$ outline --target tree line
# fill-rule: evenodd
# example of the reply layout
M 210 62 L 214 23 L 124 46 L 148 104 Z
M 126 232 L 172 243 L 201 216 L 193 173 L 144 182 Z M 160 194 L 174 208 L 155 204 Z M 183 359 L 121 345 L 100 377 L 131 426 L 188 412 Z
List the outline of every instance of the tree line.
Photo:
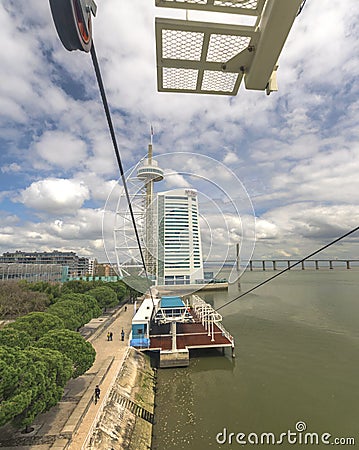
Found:
M 85 373 L 93 364 L 96 354 L 94 348 L 77 331 L 92 319 L 101 315 L 102 311 L 122 303 L 128 294 L 127 286 L 121 281 L 106 284 L 100 281 L 90 282 L 73 280 L 63 284 L 16 282 L 0 282 L 0 319 L 16 319 L 0 330 L 0 426 L 10 422 L 19 427 L 28 427 L 38 414 L 46 411 L 58 403 L 64 393 L 64 387 L 69 380 Z

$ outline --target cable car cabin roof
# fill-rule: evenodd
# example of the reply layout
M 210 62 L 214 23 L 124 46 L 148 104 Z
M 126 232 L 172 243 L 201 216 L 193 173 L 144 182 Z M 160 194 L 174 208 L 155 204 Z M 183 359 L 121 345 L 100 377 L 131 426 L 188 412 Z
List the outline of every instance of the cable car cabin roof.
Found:
M 160 307 L 161 308 L 172 308 L 170 309 L 177 308 L 185 308 L 185 305 L 183 301 L 180 297 L 176 296 L 167 296 L 161 298 Z
M 156 6 L 187 10 L 186 20 L 157 17 L 155 21 L 157 72 L 157 86 L 159 92 L 172 92 L 226 95 L 236 95 L 243 78 L 246 89 L 257 90 L 267 90 L 267 94 L 277 90 L 276 75 L 279 57 L 303 0 L 156 0 Z M 229 23 L 228 15 L 238 17 L 247 16 L 246 20 Z M 188 19 L 188 10 L 196 10 L 196 20 Z M 254 20 L 252 25 L 248 25 L 248 15 L 252 16 Z
M 148 298 L 144 299 L 132 320 L 132 323 L 142 323 L 146 322 L 146 323 L 150 320 L 151 320 L 153 309 L 153 303 L 151 298 Z

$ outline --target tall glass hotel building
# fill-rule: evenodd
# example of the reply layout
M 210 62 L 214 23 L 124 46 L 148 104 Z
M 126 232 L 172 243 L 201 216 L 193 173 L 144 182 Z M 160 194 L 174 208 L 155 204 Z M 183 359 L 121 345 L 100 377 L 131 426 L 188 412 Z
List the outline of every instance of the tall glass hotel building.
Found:
M 157 253 L 157 283 L 160 285 L 168 285 L 193 284 L 198 280 L 203 280 L 203 268 L 201 242 L 198 215 L 198 208 L 197 191 L 192 189 L 178 189 L 169 191 L 157 193 L 158 244 Z

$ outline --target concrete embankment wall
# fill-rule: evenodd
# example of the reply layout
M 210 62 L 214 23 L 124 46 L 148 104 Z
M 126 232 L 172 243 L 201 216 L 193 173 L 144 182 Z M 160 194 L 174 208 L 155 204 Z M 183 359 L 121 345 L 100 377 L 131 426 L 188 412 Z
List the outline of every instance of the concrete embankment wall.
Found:
M 125 358 L 123 365 L 109 394 L 100 417 L 87 444 L 86 449 L 101 450 L 147 450 L 151 448 L 152 425 L 153 421 L 156 374 L 151 366 L 149 357 L 134 349 L 130 348 Z

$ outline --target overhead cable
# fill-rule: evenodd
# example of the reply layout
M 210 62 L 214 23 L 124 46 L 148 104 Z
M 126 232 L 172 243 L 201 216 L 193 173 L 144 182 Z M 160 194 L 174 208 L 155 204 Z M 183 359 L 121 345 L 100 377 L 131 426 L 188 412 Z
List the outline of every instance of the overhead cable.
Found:
M 301 4 L 297 13 L 297 16 L 299 16 L 299 15 L 302 11 L 305 5 L 306 1 L 307 0 L 303 0 Z
M 131 218 L 142 263 L 146 279 L 151 282 L 149 292 L 154 306 L 154 302 L 151 287 L 152 283 L 148 275 L 140 239 L 133 211 L 131 200 L 128 189 L 126 178 L 116 137 L 109 107 L 105 91 L 103 82 L 97 57 L 93 40 L 90 51 L 93 64 L 99 88 L 103 105 L 105 112 L 115 154 L 119 169 L 130 213 Z
M 335 240 L 334 240 L 307 256 L 303 258 L 297 262 L 289 266 L 285 269 L 277 273 L 271 277 L 255 286 L 247 291 L 225 303 L 216 309 L 217 311 L 229 305 L 255 290 L 286 272 L 310 258 L 331 246 L 352 234 L 359 230 L 359 226 L 344 234 Z

